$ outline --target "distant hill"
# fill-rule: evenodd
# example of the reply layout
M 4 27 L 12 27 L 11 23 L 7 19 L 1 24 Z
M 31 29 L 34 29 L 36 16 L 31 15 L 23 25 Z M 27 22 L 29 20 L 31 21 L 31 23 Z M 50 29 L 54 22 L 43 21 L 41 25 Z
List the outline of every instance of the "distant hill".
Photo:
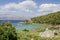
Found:
M 0 20 L 0 23 L 5 22 L 17 23 L 21 22 L 23 20 Z
M 56 12 L 45 15 L 32 18 L 31 19 L 33 23 L 42 23 L 53 24 L 60 24 L 60 11 Z
M 28 17 L 0 17 L 0 20 L 23 20 L 30 19 Z

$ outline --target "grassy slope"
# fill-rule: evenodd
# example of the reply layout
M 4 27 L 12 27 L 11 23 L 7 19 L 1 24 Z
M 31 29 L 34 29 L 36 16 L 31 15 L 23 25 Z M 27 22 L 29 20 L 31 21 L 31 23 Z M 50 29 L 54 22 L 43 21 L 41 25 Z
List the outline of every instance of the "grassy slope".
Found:
M 18 35 L 18 40 L 31 40 L 33 38 L 35 40 L 60 40 L 60 37 L 48 38 L 43 38 L 38 35 L 40 33 L 36 32 L 33 32 L 29 31 L 31 32 L 21 31 L 17 31 Z

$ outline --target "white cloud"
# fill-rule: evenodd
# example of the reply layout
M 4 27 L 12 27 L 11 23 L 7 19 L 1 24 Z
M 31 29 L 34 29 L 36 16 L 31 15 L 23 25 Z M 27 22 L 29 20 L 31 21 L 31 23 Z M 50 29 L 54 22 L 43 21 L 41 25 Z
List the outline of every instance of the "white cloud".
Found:
M 20 17 L 25 16 L 23 17 L 31 16 L 29 17 L 34 16 L 38 16 L 46 14 L 52 12 L 60 11 L 60 4 L 42 4 L 38 7 L 34 1 L 30 0 L 26 0 L 22 2 L 21 2 L 17 4 L 18 3 L 11 3 L 1 6 L 0 7 L 0 17 L 18 17 L 22 16 Z
M 24 11 L 28 12 L 32 10 L 37 7 L 35 2 L 31 1 L 24 1 L 17 4 L 15 3 L 10 3 L 3 6 L 1 6 L 0 10 L 3 11 L 11 11 L 9 10 L 14 11 Z
M 2 16 L 6 17 L 13 16 L 11 17 L 20 16 L 28 16 L 25 14 L 29 13 L 28 14 L 32 13 L 35 8 L 37 8 L 36 3 L 34 1 L 30 0 L 26 0 L 22 2 L 21 2 L 17 4 L 18 3 L 9 3 L 2 6 L 0 6 L 0 15 L 3 15 L 1 16 L 0 17 L 4 17 Z M 5 14 L 6 14 L 6 15 L 5 16 Z
M 53 12 L 60 11 L 60 4 L 42 4 L 38 7 L 40 8 L 36 11 L 38 11 L 36 15 L 43 15 Z
M 40 11 L 45 12 L 46 11 L 47 12 L 51 11 L 50 12 L 60 11 L 60 4 L 42 4 L 39 6 L 39 10 L 37 11 L 42 12 Z

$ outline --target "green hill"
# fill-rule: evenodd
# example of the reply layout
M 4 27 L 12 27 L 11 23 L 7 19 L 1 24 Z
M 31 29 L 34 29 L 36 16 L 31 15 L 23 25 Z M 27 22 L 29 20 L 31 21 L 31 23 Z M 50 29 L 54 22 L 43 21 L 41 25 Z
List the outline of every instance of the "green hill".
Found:
M 43 23 L 52 24 L 56 25 L 54 24 L 60 24 L 60 11 L 56 12 L 45 15 L 32 18 L 31 19 L 33 23 Z

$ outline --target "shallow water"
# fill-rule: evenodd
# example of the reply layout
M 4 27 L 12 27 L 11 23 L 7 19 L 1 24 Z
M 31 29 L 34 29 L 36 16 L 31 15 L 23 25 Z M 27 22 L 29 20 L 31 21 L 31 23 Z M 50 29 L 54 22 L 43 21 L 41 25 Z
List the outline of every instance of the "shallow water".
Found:
M 16 25 L 16 29 L 19 30 L 27 29 L 30 30 L 39 29 L 43 29 L 47 27 L 47 25 L 45 24 L 36 24 L 38 23 L 32 24 L 23 24 L 19 23 L 22 21 L 18 20 L 0 20 L 0 22 L 6 22 L 10 21 L 15 27 Z
M 30 30 L 37 29 L 43 29 L 47 27 L 47 25 L 45 24 L 24 24 L 18 23 L 14 23 L 12 24 L 16 26 L 16 29 L 21 30 L 26 29 Z

